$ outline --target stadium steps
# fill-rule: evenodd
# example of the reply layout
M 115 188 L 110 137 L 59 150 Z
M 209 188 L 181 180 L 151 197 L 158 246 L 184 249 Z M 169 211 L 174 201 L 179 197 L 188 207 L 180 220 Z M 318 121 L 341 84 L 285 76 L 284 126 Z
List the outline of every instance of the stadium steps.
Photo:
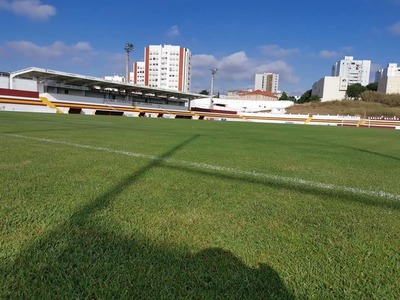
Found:
M 357 125 L 357 127 L 363 127 L 366 123 L 367 120 L 365 119 L 360 119 Z
M 54 104 L 49 100 L 48 99 L 47 97 L 40 97 L 40 100 L 50 108 L 51 108 L 55 109 L 57 113 L 63 114 L 63 112 Z
M 312 119 L 312 115 L 308 115 L 310 116 L 305 120 L 305 124 L 306 124 L 310 123 Z

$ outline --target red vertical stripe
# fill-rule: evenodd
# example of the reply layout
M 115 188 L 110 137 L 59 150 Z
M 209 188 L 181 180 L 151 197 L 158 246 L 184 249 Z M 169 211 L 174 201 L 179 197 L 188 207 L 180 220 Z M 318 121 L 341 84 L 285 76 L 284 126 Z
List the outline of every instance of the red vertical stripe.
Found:
M 148 86 L 149 82 L 149 53 L 150 51 L 149 47 L 146 47 L 145 50 L 145 85 Z
M 137 84 L 137 62 L 135 62 L 134 65 L 134 82 L 132 83 Z
M 185 48 L 181 47 L 180 46 L 180 50 L 179 67 L 178 90 L 182 92 L 183 90 L 183 73 L 184 65 L 183 65 L 185 54 Z

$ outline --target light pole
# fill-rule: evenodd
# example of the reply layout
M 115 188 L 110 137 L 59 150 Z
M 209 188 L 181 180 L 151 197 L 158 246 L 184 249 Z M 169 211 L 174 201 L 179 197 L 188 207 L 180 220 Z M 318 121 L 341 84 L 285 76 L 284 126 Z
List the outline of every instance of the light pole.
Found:
M 130 83 L 130 75 L 129 68 L 130 52 L 134 50 L 134 45 L 130 43 L 126 43 L 124 48 L 126 53 L 126 82 L 129 83 Z
M 216 72 L 217 74 L 218 69 L 216 68 L 212 68 L 211 70 L 210 68 L 211 74 L 211 83 L 210 100 L 210 109 L 214 108 L 213 107 L 213 101 L 214 85 L 214 79 Z

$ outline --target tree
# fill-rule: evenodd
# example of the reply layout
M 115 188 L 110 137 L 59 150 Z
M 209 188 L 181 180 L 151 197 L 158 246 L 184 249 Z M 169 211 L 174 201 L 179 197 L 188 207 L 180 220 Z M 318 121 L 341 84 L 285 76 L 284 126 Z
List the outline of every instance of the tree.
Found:
M 289 100 L 289 98 L 287 94 L 285 93 L 287 92 L 283 92 L 280 98 L 278 99 L 281 100 Z
M 375 83 L 371 83 L 366 86 L 366 89 L 372 91 L 377 91 L 378 89 L 378 82 L 373 82 Z
M 309 102 L 320 102 L 321 100 L 321 98 L 317 95 L 311 95 L 309 98 Z
M 296 102 L 296 98 L 293 96 L 288 96 L 286 92 L 283 92 L 280 98 L 279 99 L 279 100 L 283 100 L 288 101 Z
M 368 89 L 359 83 L 354 83 L 356 84 L 349 85 L 346 92 L 347 97 L 349 97 L 358 100 L 360 97 L 361 93 L 367 90 Z
M 312 95 L 312 90 L 310 89 L 303 93 L 303 95 L 298 99 L 297 103 L 305 103 L 310 101 L 311 93 Z
M 199 94 L 205 95 L 209 95 L 209 92 L 206 90 L 202 90 L 202 92 L 201 90 Z

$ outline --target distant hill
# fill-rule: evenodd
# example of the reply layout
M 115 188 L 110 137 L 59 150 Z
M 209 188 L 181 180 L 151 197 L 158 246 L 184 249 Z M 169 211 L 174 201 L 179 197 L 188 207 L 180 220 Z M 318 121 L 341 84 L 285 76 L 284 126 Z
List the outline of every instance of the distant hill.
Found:
M 345 100 L 341 101 L 315 102 L 310 102 L 302 104 L 296 104 L 293 106 L 286 108 L 286 114 L 319 114 L 342 115 L 358 115 L 363 117 L 366 116 L 383 116 L 387 117 L 400 116 L 400 106 L 395 107 L 391 107 L 387 105 L 381 103 L 371 102 L 367 102 L 359 100 Z

